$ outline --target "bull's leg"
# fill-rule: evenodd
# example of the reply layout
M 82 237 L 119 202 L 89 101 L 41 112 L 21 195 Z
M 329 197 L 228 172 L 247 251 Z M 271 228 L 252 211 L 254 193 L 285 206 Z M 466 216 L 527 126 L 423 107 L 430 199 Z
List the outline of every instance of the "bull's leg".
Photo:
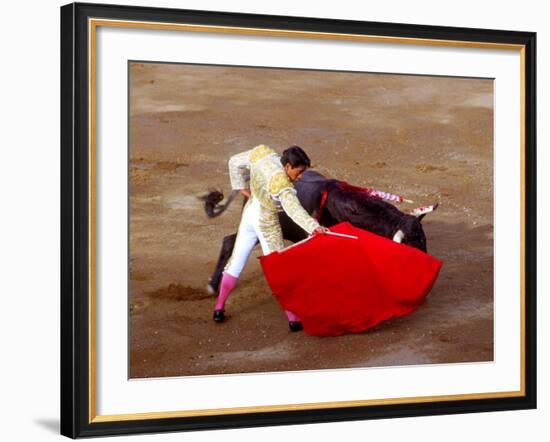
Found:
M 210 293 L 217 293 L 219 289 L 220 284 L 222 277 L 223 270 L 232 254 L 236 239 L 237 233 L 224 237 L 218 260 L 214 271 L 212 275 L 209 279 L 207 288 Z

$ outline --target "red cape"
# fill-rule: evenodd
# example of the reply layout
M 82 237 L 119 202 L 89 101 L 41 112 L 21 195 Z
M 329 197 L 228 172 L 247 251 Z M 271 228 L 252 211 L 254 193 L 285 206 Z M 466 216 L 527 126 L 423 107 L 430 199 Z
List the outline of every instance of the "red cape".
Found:
M 356 333 L 364 331 L 391 317 L 410 314 L 419 306 L 430 291 L 438 275 L 442 262 L 417 249 L 404 245 L 355 227 L 348 223 L 342 223 L 331 228 L 331 231 L 356 236 L 358 240 L 328 235 L 317 235 L 295 246 L 260 257 L 264 273 L 274 295 L 283 308 L 291 311 L 300 317 L 306 333 L 318 336 L 335 336 L 347 333 Z

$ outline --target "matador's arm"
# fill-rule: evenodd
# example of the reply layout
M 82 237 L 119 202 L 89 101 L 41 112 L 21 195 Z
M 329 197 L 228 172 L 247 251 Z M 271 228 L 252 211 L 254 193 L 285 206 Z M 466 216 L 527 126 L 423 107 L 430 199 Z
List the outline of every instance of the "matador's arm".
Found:
M 246 189 L 249 187 L 250 167 L 250 163 L 249 156 L 250 150 L 233 155 L 228 162 L 231 185 L 233 190 L 237 190 Z
M 296 191 L 292 185 L 292 184 L 284 172 L 281 172 L 274 175 L 271 179 L 269 185 L 270 195 L 281 202 L 282 207 L 285 212 L 292 220 L 309 234 L 312 234 L 315 229 L 319 227 L 319 223 L 312 217 L 306 211 L 301 204 L 296 195 Z

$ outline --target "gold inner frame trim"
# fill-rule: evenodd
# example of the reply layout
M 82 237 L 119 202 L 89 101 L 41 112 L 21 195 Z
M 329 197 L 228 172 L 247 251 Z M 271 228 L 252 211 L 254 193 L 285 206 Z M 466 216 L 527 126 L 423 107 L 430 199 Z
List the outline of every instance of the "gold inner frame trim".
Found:
M 303 410 L 318 410 L 332 408 L 357 407 L 451 401 L 508 398 L 525 396 L 525 198 L 525 62 L 525 46 L 520 44 L 508 44 L 481 42 L 366 35 L 315 32 L 272 29 L 148 22 L 89 18 L 88 22 L 89 50 L 88 59 L 89 73 L 88 83 L 89 89 L 89 207 L 89 325 L 89 423 L 222 415 Z M 519 51 L 521 71 L 520 92 L 521 119 L 520 123 L 521 213 L 520 301 L 520 391 L 478 393 L 345 401 L 228 408 L 106 415 L 96 415 L 96 285 L 95 281 L 96 273 L 96 30 L 99 26 L 108 27 L 179 31 L 264 36 L 318 39 L 379 43 L 490 49 Z

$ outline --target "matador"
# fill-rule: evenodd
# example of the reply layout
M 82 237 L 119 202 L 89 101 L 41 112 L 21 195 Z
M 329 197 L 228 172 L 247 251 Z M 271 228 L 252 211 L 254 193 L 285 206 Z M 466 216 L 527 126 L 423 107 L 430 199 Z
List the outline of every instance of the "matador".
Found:
M 288 147 L 280 157 L 273 149 L 265 145 L 260 145 L 252 149 L 232 156 L 229 160 L 229 171 L 232 189 L 238 190 L 249 198 L 244 207 L 233 252 L 224 270 L 213 318 L 217 322 L 222 322 L 225 318 L 225 302 L 236 285 L 239 277 L 255 245 L 259 241 L 264 255 L 283 249 L 284 243 L 278 213 L 283 211 L 299 226 L 309 234 L 318 233 L 325 233 L 329 230 L 323 227 L 307 213 L 298 200 L 293 183 L 301 178 L 302 173 L 310 166 L 310 159 L 300 146 Z M 291 332 L 302 330 L 302 324 L 298 317 L 290 311 L 285 311 Z

